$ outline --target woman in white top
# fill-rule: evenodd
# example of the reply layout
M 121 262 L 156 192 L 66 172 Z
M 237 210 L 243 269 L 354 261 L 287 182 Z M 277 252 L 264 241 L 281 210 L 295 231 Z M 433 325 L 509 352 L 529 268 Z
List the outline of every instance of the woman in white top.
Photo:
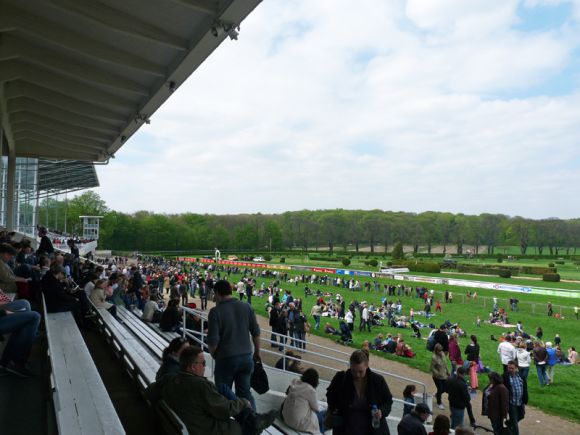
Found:
M 526 345 L 523 341 L 518 347 L 516 353 L 518 368 L 519 373 L 521 378 L 525 381 L 527 381 L 528 376 L 531 362 L 531 358 L 530 353 L 526 350 Z
M 296 430 L 315 434 L 324 433 L 323 423 L 327 411 L 321 408 L 316 396 L 316 387 L 318 386 L 319 378 L 318 372 L 314 368 L 309 368 L 302 374 L 301 379 L 294 379 L 288 388 L 287 395 L 282 407 L 282 416 L 285 423 L 290 427 Z
M 106 292 L 108 281 L 100 279 L 95 282 L 95 287 L 91 290 L 90 299 L 96 308 L 103 308 L 110 312 L 116 319 L 117 317 L 116 306 L 106 301 L 107 296 Z

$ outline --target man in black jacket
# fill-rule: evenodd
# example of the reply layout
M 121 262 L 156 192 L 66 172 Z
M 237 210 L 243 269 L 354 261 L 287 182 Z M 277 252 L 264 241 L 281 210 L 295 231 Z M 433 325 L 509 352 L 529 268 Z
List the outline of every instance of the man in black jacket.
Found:
M 464 367 L 461 366 L 457 368 L 456 375 L 449 378 L 446 383 L 451 414 L 451 427 L 452 429 L 463 424 L 465 410 L 467 409 L 471 424 L 474 425 L 475 423 L 471 407 L 469 391 L 465 378 L 467 372 Z
M 350 357 L 350 368 L 346 371 L 341 371 L 336 374 L 327 390 L 328 411 L 333 416 L 333 435 L 389 435 L 389 430 L 386 419 L 390 413 L 393 401 L 388 385 L 382 375 L 372 372 L 369 366 L 368 354 L 361 350 L 355 350 Z M 376 404 L 380 424 L 379 428 L 372 428 L 372 406 Z
M 430 414 L 432 414 L 428 406 L 423 403 L 419 403 L 410 413 L 404 416 L 397 426 L 398 435 L 428 435 L 424 425 L 424 424 Z
M 448 337 L 445 324 L 441 324 L 440 328 L 436 331 L 433 335 L 435 342 L 435 343 L 439 343 L 443 347 L 443 351 L 447 354 L 449 350 Z

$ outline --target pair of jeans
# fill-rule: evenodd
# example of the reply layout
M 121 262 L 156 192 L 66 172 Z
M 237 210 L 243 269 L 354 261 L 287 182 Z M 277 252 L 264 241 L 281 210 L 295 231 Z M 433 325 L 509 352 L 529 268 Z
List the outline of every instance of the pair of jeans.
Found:
M 518 423 L 521 418 L 520 410 L 520 406 L 510 403 L 508 413 L 509 418 L 508 421 L 508 425 L 512 431 L 512 435 L 519 435 L 519 430 Z
M 313 316 L 313 317 L 315 321 L 315 330 L 319 330 L 320 324 L 321 316 Z
M 11 362 L 18 364 L 22 364 L 26 362 L 30 354 L 30 351 L 37 333 L 41 317 L 39 313 L 32 311 L 25 311 L 21 312 L 13 312 L 0 318 L 0 334 L 12 333 L 5 347 L 1 360 L 1 364 L 5 365 Z
M 255 435 L 255 413 L 251 410 L 245 407 L 240 413 L 234 416 L 234 418 L 238 423 L 242 430 L 242 435 Z M 235 393 L 231 389 L 231 388 L 224 384 L 215 384 L 219 394 L 223 396 L 227 399 L 233 401 L 237 400 Z
M 555 365 L 547 365 L 546 370 L 546 374 L 548 382 L 546 383 L 553 384 L 554 382 L 554 371 Z
M 537 373 L 540 385 L 542 386 L 548 384 L 548 380 L 546 372 L 546 364 L 538 364 L 537 366 L 536 364 Z
M 451 429 L 454 429 L 459 426 L 463 425 L 465 409 L 462 409 L 450 407 L 451 419 Z
M 503 420 L 500 418 L 496 419 L 490 419 L 490 421 L 493 431 L 494 435 L 501 435 L 502 430 L 503 426 Z
M 446 379 L 438 379 L 434 377 L 433 376 L 433 380 L 437 389 L 436 394 L 436 401 L 438 405 L 442 403 L 441 397 L 445 390 Z
M 224 384 L 230 388 L 235 384 L 235 391 L 237 396 L 248 399 L 252 405 L 252 409 L 256 409 L 254 399 L 250 391 L 250 381 L 254 368 L 254 363 L 252 354 L 245 354 L 216 359 L 215 364 L 214 379 L 216 384 Z
M 31 310 L 31 307 L 29 301 L 25 299 L 18 299 L 0 306 L 2 309 L 14 312 L 18 312 L 29 311 Z
M 529 371 L 530 367 L 519 367 L 518 369 L 520 377 L 521 377 L 523 381 L 527 382 L 528 374 L 529 376 Z
M 295 346 L 299 349 L 305 349 L 305 345 L 306 333 L 303 331 L 296 331 L 295 329 L 294 334 L 294 338 L 295 338 L 294 342 Z

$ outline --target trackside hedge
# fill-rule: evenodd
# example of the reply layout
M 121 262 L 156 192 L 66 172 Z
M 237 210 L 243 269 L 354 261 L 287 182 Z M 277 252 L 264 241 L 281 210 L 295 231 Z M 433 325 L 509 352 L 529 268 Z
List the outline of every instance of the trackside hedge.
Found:
M 556 273 L 547 273 L 543 274 L 543 281 L 552 282 L 559 282 L 560 280 L 560 275 Z

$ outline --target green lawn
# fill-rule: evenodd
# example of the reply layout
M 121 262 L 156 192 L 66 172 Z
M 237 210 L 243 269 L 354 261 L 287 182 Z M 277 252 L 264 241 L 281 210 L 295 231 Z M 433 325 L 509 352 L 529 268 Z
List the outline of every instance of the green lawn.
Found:
M 487 318 L 490 306 L 484 307 L 481 300 L 459 303 L 460 298 L 469 288 L 435 285 L 424 285 L 437 291 L 452 290 L 456 301 L 452 304 L 443 304 L 443 315 L 438 315 L 427 321 L 420 319 L 424 323 L 433 323 L 437 325 L 448 319 L 452 322 L 458 322 L 468 334 L 476 334 L 479 340 L 483 362 L 495 370 L 502 370 L 496 350 L 498 342 L 489 339 L 492 334 L 497 336 L 509 329 L 483 324 L 481 328 L 475 327 L 475 320 L 478 315 L 483 319 Z M 550 413 L 580 422 L 580 408 L 576 406 L 575 396 L 580 388 L 580 366 L 556 366 L 555 385 L 541 389 L 533 366 L 529 376 L 530 403 Z M 543 308 L 548 299 L 555 304 L 569 305 L 573 302 L 569 299 L 517 293 L 522 309 L 517 313 L 510 313 L 510 320 L 514 323 L 521 319 L 526 330 L 533 333 L 538 325 L 544 327 L 544 340 L 552 340 L 556 333 L 561 334 L 564 351 L 573 345 L 580 348 L 580 322 L 569 316 L 565 319 L 548 318 Z M 383 326 L 373 328 L 372 333 L 354 332 L 354 347 L 359 347 L 365 339 L 371 340 L 380 332 L 402 333 L 417 355 L 412 359 L 400 358 L 386 353 L 377 353 L 388 359 L 395 359 L 425 372 L 429 372 L 431 353 L 425 349 L 425 341 L 411 337 L 412 331 Z M 382 293 L 351 292 L 348 290 L 317 285 L 309 285 L 313 290 L 319 289 L 343 295 L 346 299 L 347 305 L 354 300 L 365 300 L 379 305 L 383 297 Z M 423 303 L 418 299 L 402 296 L 403 312 L 407 313 L 412 306 L 417 311 L 423 309 Z M 251 303 L 259 315 L 268 316 L 265 307 L 266 299 L 254 297 Z M 282 288 L 292 290 L 295 297 L 304 297 L 304 285 L 285 284 Z M 477 293 L 481 296 L 497 295 L 502 299 L 510 296 L 505 292 L 479 289 Z M 307 315 L 316 299 L 311 296 L 304 300 L 304 310 Z M 459 340 L 462 351 L 469 341 L 466 337 Z M 534 313 L 530 310 L 531 302 L 537 303 L 540 308 Z M 487 384 L 486 376 L 480 376 L 480 389 Z M 257 278 L 258 287 L 262 281 L 269 285 L 270 279 Z M 232 282 L 238 280 L 240 275 L 233 275 L 229 278 Z M 330 323 L 337 327 L 338 321 L 330 318 Z M 387 282 L 400 283 L 400 282 L 380 279 L 381 284 Z M 320 331 L 315 333 L 324 337 L 324 332 Z M 425 328 L 424 335 L 428 334 L 429 330 Z M 289 271 L 289 275 L 294 276 L 294 272 Z M 364 283 L 365 278 L 358 277 Z M 507 307 L 505 301 L 501 306 Z M 323 323 L 328 320 L 323 317 Z

